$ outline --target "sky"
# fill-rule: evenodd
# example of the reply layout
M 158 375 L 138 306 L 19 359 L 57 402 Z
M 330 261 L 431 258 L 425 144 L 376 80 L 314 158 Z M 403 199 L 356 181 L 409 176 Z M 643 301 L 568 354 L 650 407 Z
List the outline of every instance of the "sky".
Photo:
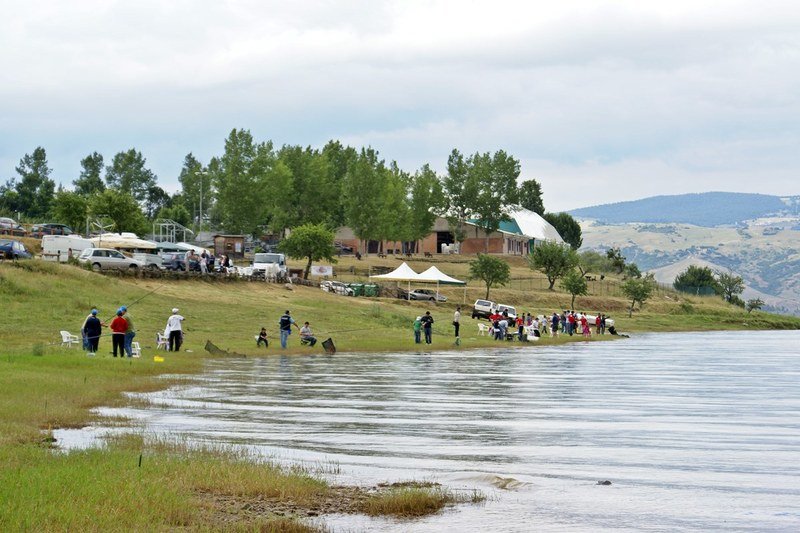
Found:
M 548 212 L 664 194 L 712 191 L 754 192 L 781 195 L 800 195 L 800 2 L 792 1 L 505 1 L 189 1 L 74 1 L 0 0 L 0 181 L 13 178 L 20 159 L 38 146 L 45 147 L 55 181 L 69 187 L 80 171 L 80 159 L 97 150 L 109 162 L 115 153 L 133 148 L 141 151 L 164 189 L 176 191 L 183 157 L 190 152 L 205 163 L 224 152 L 224 140 L 233 128 L 249 129 L 257 141 L 320 147 L 333 138 L 356 147 L 373 146 L 385 158 L 412 172 L 426 163 L 444 173 L 448 155 L 455 147 L 464 153 L 507 151 L 521 161 L 521 179 L 539 179 Z

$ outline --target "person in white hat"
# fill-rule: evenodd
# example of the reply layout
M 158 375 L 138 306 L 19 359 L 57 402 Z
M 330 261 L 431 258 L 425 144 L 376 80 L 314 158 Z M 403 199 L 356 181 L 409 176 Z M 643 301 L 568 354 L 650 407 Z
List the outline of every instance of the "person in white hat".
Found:
M 169 351 L 179 351 L 182 343 L 182 322 L 185 318 L 179 314 L 179 308 L 172 308 L 172 314 L 169 318 L 165 330 L 165 336 L 168 336 L 169 340 Z

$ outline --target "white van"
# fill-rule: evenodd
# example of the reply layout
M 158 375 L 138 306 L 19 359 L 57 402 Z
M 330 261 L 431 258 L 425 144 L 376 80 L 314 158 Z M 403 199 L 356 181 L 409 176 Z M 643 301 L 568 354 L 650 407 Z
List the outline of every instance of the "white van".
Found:
M 70 254 L 76 258 L 80 256 L 81 252 L 85 249 L 94 247 L 92 241 L 75 235 L 42 235 L 42 258 L 46 260 L 66 262 Z
M 268 272 L 272 273 L 280 277 L 285 277 L 287 274 L 286 258 L 284 254 L 280 253 L 255 253 L 252 267 L 253 271 L 253 274 L 261 274 L 266 276 Z

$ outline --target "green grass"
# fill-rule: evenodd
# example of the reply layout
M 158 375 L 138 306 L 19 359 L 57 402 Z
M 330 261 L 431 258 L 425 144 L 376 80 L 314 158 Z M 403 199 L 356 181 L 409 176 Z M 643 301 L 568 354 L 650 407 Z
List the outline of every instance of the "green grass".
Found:
M 480 503 L 485 501 L 485 496 L 479 492 L 457 493 L 440 487 L 406 486 L 391 489 L 385 492 L 374 494 L 365 501 L 362 508 L 364 513 L 373 516 L 391 515 L 397 517 L 407 518 L 423 516 L 437 512 L 446 506 L 461 503 Z
M 0 530 L 209 530 L 303 531 L 311 527 L 290 517 L 271 516 L 267 513 L 229 516 L 220 511 L 220 501 L 271 500 L 302 507 L 332 496 L 326 484 L 302 471 L 285 470 L 225 451 L 212 450 L 190 451 L 178 444 L 155 443 L 132 437 L 112 440 L 104 449 L 65 453 L 53 451 L 47 441 L 49 428 L 80 427 L 95 420 L 91 407 L 131 403 L 121 392 L 157 390 L 171 383 L 158 376 L 196 373 L 202 369 L 206 339 L 227 350 L 250 355 L 322 353 L 322 348 L 300 347 L 297 333 L 292 335 L 289 350 L 281 351 L 276 334 L 278 318 L 288 308 L 299 323 L 309 319 L 320 341 L 332 336 L 340 352 L 429 349 L 413 343 L 412 318 L 430 309 L 436 321 L 432 349 L 465 349 L 499 346 L 493 339 L 478 336 L 476 322 L 468 318 L 469 304 L 464 308 L 461 347 L 454 346 L 450 322 L 456 303 L 485 297 L 484 287 L 443 288 L 449 300 L 445 305 L 392 299 L 347 298 L 300 285 L 290 291 L 276 284 L 214 281 L 209 279 L 149 280 L 96 274 L 74 266 L 36 261 L 0 262 L 0 391 Z M 688 297 L 662 290 L 629 320 L 625 300 L 599 294 L 576 299 L 578 310 L 610 312 L 621 331 L 666 331 L 761 328 L 800 328 L 800 319 L 755 312 L 750 315 L 715 298 Z M 80 348 L 61 348 L 59 329 L 77 334 L 86 315 L 93 306 L 107 319 L 119 305 L 128 305 L 137 325 L 137 339 L 144 349 L 142 359 L 115 359 L 109 356 L 110 340 L 103 337 L 98 355 L 89 359 Z M 363 512 L 407 516 L 434 511 L 453 502 L 476 501 L 438 489 L 403 486 L 371 497 Z M 518 311 L 544 315 L 568 307 L 570 296 L 557 291 L 492 289 L 491 299 L 517 306 Z M 164 363 L 154 363 L 156 332 L 162 331 L 172 308 L 177 306 L 185 317 L 186 340 L 183 353 L 163 353 Z M 468 262 L 459 257 L 455 262 L 438 266 L 453 276 L 464 277 Z M 253 337 L 263 325 L 270 332 L 270 348 L 257 350 Z M 583 338 L 543 338 L 539 346 L 579 341 Z M 518 258 L 511 271 L 518 277 L 533 275 Z M 501 343 L 509 348 L 523 343 Z

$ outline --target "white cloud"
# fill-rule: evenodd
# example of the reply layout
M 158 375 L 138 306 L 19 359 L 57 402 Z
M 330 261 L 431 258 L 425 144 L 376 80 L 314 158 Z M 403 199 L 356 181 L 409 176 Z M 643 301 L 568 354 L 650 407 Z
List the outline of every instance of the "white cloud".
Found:
M 282 143 L 321 144 L 329 138 L 378 147 L 384 156 L 411 170 L 428 161 L 441 170 L 452 147 L 467 152 L 505 149 L 523 160 L 523 175 L 545 181 L 545 202 L 553 210 L 656 194 L 718 189 L 800 194 L 791 178 L 798 172 L 800 61 L 800 6 L 793 2 L 632 1 L 500 2 L 479 1 L 345 2 L 188 2 L 8 1 L 0 26 L 0 175 L 9 178 L 18 159 L 38 145 L 46 147 L 57 178 L 68 184 L 76 176 L 80 158 L 97 149 L 110 159 L 116 151 L 137 146 L 166 186 L 175 181 L 184 154 L 191 151 L 206 160 L 221 151 L 224 138 L 233 127 L 250 128 L 256 137 Z M 567 178 L 594 186 L 568 192 L 559 183 Z

